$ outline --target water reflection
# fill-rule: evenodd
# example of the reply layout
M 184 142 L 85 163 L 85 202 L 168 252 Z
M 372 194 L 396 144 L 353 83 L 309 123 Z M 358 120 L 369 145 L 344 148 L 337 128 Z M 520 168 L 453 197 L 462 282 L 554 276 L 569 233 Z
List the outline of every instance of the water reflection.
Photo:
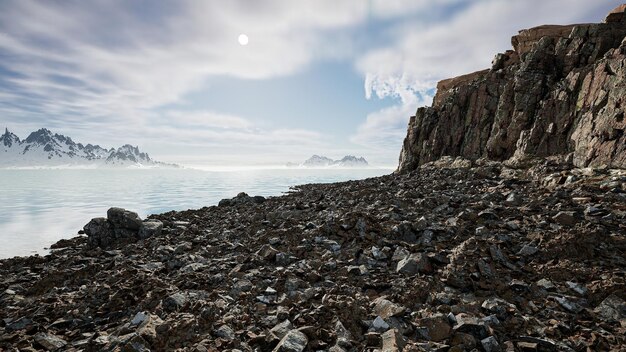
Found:
M 190 170 L 0 170 L 0 258 L 46 252 L 42 249 L 63 238 L 72 237 L 91 218 L 105 215 L 108 208 L 112 206 L 124 207 L 138 212 L 142 217 L 171 210 L 193 209 L 216 204 L 220 199 L 233 196 L 242 191 L 254 195 L 273 196 L 288 191 L 289 187 L 297 184 L 333 182 L 377 176 L 390 173 L 385 169 L 349 170 L 315 170 L 284 169 L 280 170 L 248 170 L 221 172 Z

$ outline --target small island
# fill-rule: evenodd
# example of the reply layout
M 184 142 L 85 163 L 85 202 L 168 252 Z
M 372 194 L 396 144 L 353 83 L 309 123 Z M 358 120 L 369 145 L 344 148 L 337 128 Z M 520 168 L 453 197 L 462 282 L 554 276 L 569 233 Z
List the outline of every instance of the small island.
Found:
M 362 157 L 357 157 L 350 155 L 344 156 L 342 159 L 334 160 L 324 156 L 314 155 L 302 163 L 299 164 L 290 162 L 285 165 L 288 167 L 315 168 L 369 168 L 370 166 L 366 159 Z

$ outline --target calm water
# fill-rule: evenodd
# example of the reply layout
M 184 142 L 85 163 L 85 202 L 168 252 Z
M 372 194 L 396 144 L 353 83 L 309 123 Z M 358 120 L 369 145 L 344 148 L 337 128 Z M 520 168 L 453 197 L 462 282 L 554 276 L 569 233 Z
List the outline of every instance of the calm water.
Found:
M 220 199 L 234 196 L 242 191 L 252 195 L 274 196 L 288 191 L 290 186 L 308 183 L 324 183 L 366 178 L 391 173 L 390 169 L 344 170 L 315 170 L 284 169 L 280 170 L 254 170 L 217 172 L 194 170 L 0 170 L 0 258 L 45 253 L 44 249 L 60 239 L 73 237 L 92 217 L 105 216 L 108 208 L 116 206 L 137 211 L 142 218 L 150 214 L 174 210 L 194 209 L 216 204 Z

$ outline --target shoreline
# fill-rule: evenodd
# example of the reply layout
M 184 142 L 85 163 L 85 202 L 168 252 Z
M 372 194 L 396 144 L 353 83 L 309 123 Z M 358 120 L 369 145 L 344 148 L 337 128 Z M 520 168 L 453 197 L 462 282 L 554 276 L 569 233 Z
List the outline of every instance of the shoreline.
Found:
M 469 168 L 425 167 L 412 172 L 337 183 L 300 185 L 290 193 L 257 201 L 228 201 L 219 206 L 151 215 L 147 219 L 163 223 L 162 234 L 142 239 L 132 237 L 89 245 L 86 237 L 63 240 L 49 256 L 0 259 L 0 348 L 36 348 L 57 344 L 65 350 L 155 349 L 212 350 L 232 349 L 269 351 L 293 339 L 310 350 L 341 348 L 346 351 L 401 344 L 411 348 L 482 345 L 518 346 L 523 342 L 551 350 L 587 345 L 619 346 L 626 343 L 623 312 L 626 288 L 623 276 L 626 224 L 625 192 L 626 174 L 592 169 L 571 169 L 545 162 L 529 169 L 510 169 L 494 161 Z M 603 333 L 601 341 L 587 331 Z
M 216 205 L 223 197 L 232 197 L 242 190 L 255 194 L 274 196 L 288 190 L 288 186 L 312 182 L 333 182 L 338 180 L 370 177 L 392 172 L 388 170 L 319 171 L 315 170 L 286 171 L 264 170 L 221 172 L 182 170 L 107 171 L 81 170 L 21 170 L 17 171 L 0 171 L 4 183 L 0 187 L 0 193 L 7 194 L 7 200 L 0 207 L 0 244 L 0 258 L 29 255 L 36 249 L 41 255 L 44 248 L 63 238 L 70 238 L 85 225 L 86 220 L 104 214 L 109 206 L 119 206 L 138 211 L 141 217 L 173 210 L 197 209 L 207 205 Z

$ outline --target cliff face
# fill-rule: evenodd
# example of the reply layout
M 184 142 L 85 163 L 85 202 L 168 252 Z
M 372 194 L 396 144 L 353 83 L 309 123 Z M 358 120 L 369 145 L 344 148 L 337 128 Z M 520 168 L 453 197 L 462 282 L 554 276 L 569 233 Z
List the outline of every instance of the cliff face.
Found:
M 415 116 L 411 117 L 400 157 L 399 171 L 410 171 L 429 161 L 436 160 L 443 156 L 459 156 L 470 159 L 486 158 L 494 160 L 506 160 L 513 164 L 520 164 L 531 158 L 558 155 L 568 155 L 575 166 L 581 167 L 606 165 L 611 167 L 626 168 L 626 145 L 624 111 L 626 100 L 626 27 L 625 4 L 610 12 L 604 23 L 557 26 L 542 26 L 520 31 L 512 40 L 513 50 L 496 55 L 489 69 L 439 82 L 432 107 L 418 108 Z

